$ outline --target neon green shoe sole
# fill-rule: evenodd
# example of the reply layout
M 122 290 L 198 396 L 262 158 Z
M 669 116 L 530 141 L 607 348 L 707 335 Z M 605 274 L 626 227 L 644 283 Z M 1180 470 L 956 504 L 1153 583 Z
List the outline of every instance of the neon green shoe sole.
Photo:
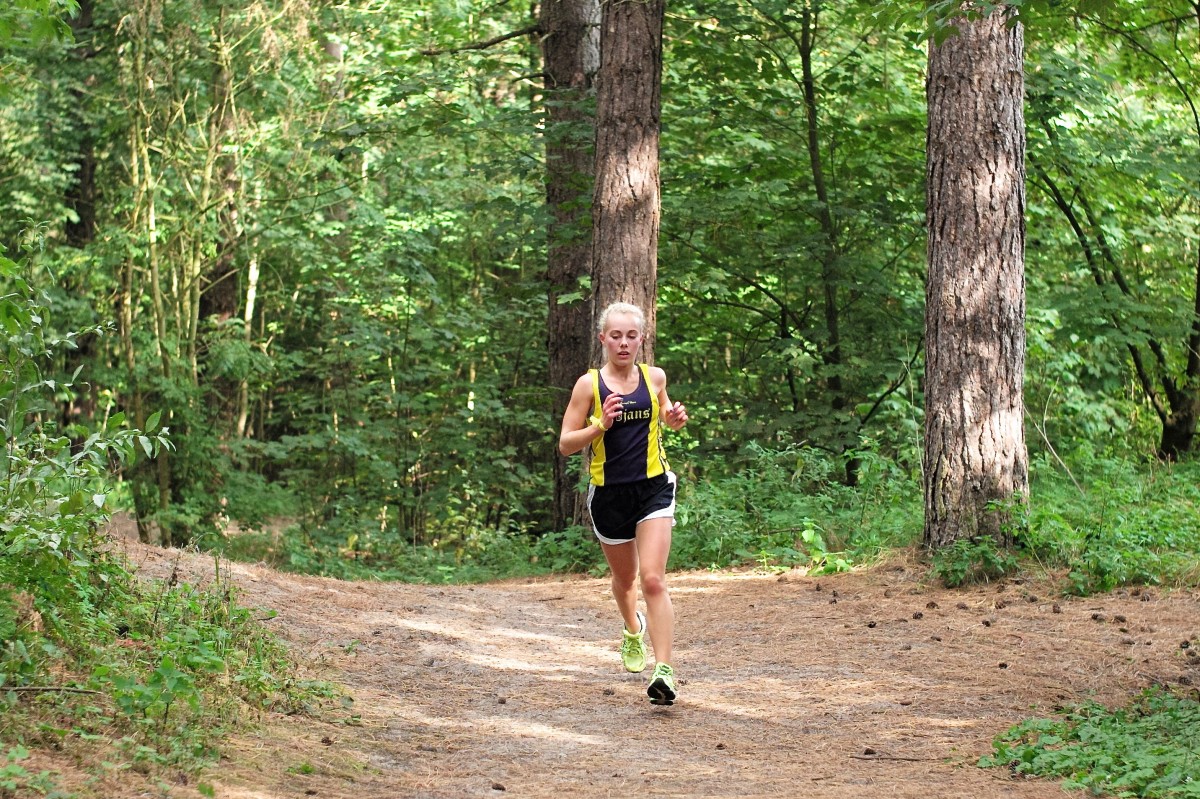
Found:
M 638 632 L 632 633 L 627 630 L 623 630 L 623 639 L 620 649 L 621 658 L 625 669 L 632 673 L 639 673 L 645 670 L 647 652 L 644 637 L 646 630 L 646 621 L 644 615 L 637 610 L 637 617 L 641 627 Z
M 647 689 L 650 703 L 656 705 L 670 706 L 675 702 L 677 695 L 672 667 L 664 663 L 658 663 L 655 667 L 651 681 Z

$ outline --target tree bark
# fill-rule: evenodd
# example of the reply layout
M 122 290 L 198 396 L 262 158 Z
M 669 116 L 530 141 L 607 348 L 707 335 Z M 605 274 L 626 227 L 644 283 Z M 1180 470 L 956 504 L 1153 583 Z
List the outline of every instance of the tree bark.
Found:
M 926 293 L 926 400 L 924 469 L 925 545 L 936 549 L 960 540 L 989 536 L 1003 544 L 1011 543 L 1014 502 L 1022 502 L 1028 487 L 1027 453 L 1023 430 L 1025 189 L 1023 95 L 1023 26 L 1009 25 L 1003 8 L 984 18 L 957 20 L 957 33 L 929 49 L 927 163 L 928 275 Z
M 593 198 L 592 319 L 608 304 L 615 301 L 633 302 L 644 309 L 649 333 L 643 345 L 642 360 L 653 363 L 658 242 L 660 214 L 659 154 L 662 52 L 663 0 L 641 0 L 604 3 L 601 32 L 601 59 L 597 91 L 596 178 Z M 593 360 L 598 360 L 600 350 L 597 338 L 591 335 Z
M 591 275 L 592 263 L 590 195 L 593 189 L 594 163 L 594 117 L 588 108 L 600 59 L 599 33 L 600 9 L 598 0 L 544 0 L 540 7 L 541 44 L 545 86 L 546 201 L 552 220 L 548 230 L 548 381 L 554 395 L 554 409 L 562 413 L 575 379 L 588 368 L 592 325 L 589 304 L 582 298 L 561 302 L 565 296 L 582 291 L 582 280 Z M 568 459 L 555 451 L 553 529 L 558 530 L 580 520 L 579 493 L 567 470 Z

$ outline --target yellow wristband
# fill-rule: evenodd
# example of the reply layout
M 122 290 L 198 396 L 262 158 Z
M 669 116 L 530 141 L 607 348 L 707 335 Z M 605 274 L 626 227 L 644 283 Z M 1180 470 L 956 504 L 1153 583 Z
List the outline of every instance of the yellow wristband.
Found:
M 594 416 L 589 417 L 589 424 L 598 427 L 602 431 L 606 431 L 609 429 L 603 425 L 603 421 L 602 417 Z

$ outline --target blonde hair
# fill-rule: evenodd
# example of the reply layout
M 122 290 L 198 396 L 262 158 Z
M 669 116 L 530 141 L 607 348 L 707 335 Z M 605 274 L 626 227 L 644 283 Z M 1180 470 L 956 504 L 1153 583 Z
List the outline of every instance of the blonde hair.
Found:
M 645 315 L 643 311 L 639 306 L 626 302 L 614 302 L 603 309 L 598 318 L 598 333 L 604 333 L 609 317 L 613 314 L 627 314 L 633 316 L 640 331 L 644 333 L 646 325 Z

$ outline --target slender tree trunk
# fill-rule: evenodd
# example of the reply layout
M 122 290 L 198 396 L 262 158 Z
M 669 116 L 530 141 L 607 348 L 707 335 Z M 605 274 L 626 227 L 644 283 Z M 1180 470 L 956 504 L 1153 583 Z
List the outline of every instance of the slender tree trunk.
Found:
M 157 180 L 150 157 L 150 147 L 145 138 L 138 135 L 138 153 L 140 154 L 143 183 L 146 254 L 149 267 L 155 328 L 157 333 L 157 350 L 162 371 L 163 380 L 169 382 L 171 378 L 171 352 L 165 344 L 167 338 L 166 309 L 163 295 L 157 212 Z M 163 449 L 156 458 L 157 510 L 162 513 L 170 507 L 171 488 L 169 452 Z M 169 547 L 172 543 L 172 534 L 170 529 L 158 524 L 161 544 Z M 138 427 L 144 426 L 144 419 L 137 419 Z
M 130 81 L 132 85 L 130 135 L 130 174 L 134 195 L 129 226 L 134 240 L 145 242 L 144 258 L 150 284 L 151 318 L 155 335 L 155 355 L 164 381 L 170 381 L 172 355 L 166 343 L 166 303 L 163 297 L 157 212 L 157 179 L 149 139 L 152 129 L 149 90 L 149 72 L 145 47 L 150 38 L 151 9 L 142 4 L 130 17 Z M 171 493 L 169 453 L 163 450 L 155 460 L 152 479 L 147 475 L 145 488 L 135 484 L 134 493 L 137 508 L 139 536 L 145 541 L 167 545 L 172 544 L 170 530 L 153 523 L 152 517 L 169 506 Z M 146 393 L 141 384 L 132 335 L 137 299 L 135 280 L 138 271 L 131 257 L 122 274 L 122 320 L 126 362 L 133 393 L 132 404 L 134 425 L 143 429 L 148 414 Z M 138 469 L 143 474 L 149 471 L 149 465 Z
M 803 93 L 807 124 L 807 144 L 814 189 L 818 201 L 817 216 L 824 240 L 820 248 L 821 275 L 826 341 L 822 355 L 829 401 L 836 425 L 848 431 L 850 421 L 846 417 L 846 409 L 849 404 L 842 378 L 843 358 L 838 290 L 841 279 L 841 246 L 838 226 L 832 211 L 832 203 L 826 181 L 820 145 L 820 133 L 815 76 L 812 57 L 816 41 L 818 14 L 813 4 L 805 1 L 801 10 L 801 34 L 799 46 L 801 61 Z M 847 485 L 857 485 L 860 462 L 858 458 L 850 457 L 844 461 L 844 478 Z M 853 443 L 843 434 L 838 436 L 840 453 L 844 456 Z
M 96 229 L 95 137 L 90 112 L 89 94 L 84 88 L 90 81 L 92 68 L 84 66 L 70 92 L 74 103 L 72 114 L 78 140 L 75 162 L 74 178 L 67 190 L 65 200 L 75 219 L 68 220 L 64 228 L 68 244 L 82 249 L 94 240 Z M 94 35 L 94 0 L 80 0 L 78 14 L 69 21 L 76 40 L 83 43 L 71 49 L 73 58 L 85 66 L 96 54 L 95 46 L 90 42 Z
M 203 324 L 211 327 L 210 334 L 222 339 L 220 328 L 231 320 L 238 318 L 243 291 L 240 281 L 238 257 L 242 236 L 241 203 L 243 194 L 239 172 L 237 113 L 234 96 L 234 77 L 226 35 L 227 26 L 226 13 L 223 7 L 217 23 L 215 39 L 211 47 L 213 62 L 212 99 L 208 124 L 208 155 L 202 193 L 214 202 L 216 214 L 216 254 L 206 263 L 197 263 L 195 271 L 197 278 L 195 333 L 190 351 L 195 353 Z M 206 391 L 211 406 L 222 427 L 221 437 L 236 435 L 239 384 L 232 376 L 208 373 Z M 198 231 L 197 243 L 207 238 Z
M 1028 485 L 1027 454 L 1023 432 L 1025 187 L 1023 97 L 1023 26 L 1006 24 L 1006 11 L 998 10 L 985 19 L 957 21 L 958 33 L 930 46 L 928 81 L 927 194 L 928 262 L 926 325 L 926 404 L 924 464 L 925 544 L 932 548 L 987 535 L 1003 543 L 1011 542 L 1011 503 L 1023 501 Z
M 258 289 L 261 269 L 258 251 L 258 241 L 251 242 L 249 259 L 247 265 L 246 290 L 243 308 L 243 339 L 248 349 L 252 345 L 254 322 L 257 309 Z M 247 438 L 250 434 L 250 400 L 248 379 L 243 375 L 238 384 L 238 414 L 236 428 L 236 433 L 239 438 Z M 261 185 L 256 185 L 252 210 L 257 210 L 261 205 Z
M 597 89 L 596 173 L 593 200 L 592 319 L 608 304 L 615 301 L 630 301 L 644 308 L 650 333 L 643 346 L 643 359 L 653 363 L 658 242 L 660 214 L 659 154 L 663 0 L 639 0 L 635 2 L 608 2 L 603 5 L 601 33 L 601 60 Z M 599 358 L 599 341 L 592 335 L 593 358 Z
M 546 200 L 552 219 L 548 232 L 548 379 L 555 398 L 554 409 L 561 414 L 576 378 L 588 368 L 592 327 L 589 304 L 584 300 L 582 281 L 591 275 L 592 260 L 590 205 L 594 171 L 594 119 L 589 107 L 599 60 L 599 0 L 544 0 L 540 7 L 541 41 L 545 86 Z M 555 452 L 553 527 L 556 531 L 580 519 L 578 491 L 567 470 L 568 459 Z M 580 292 L 579 299 L 568 299 L 574 292 Z
M 1187 341 L 1187 360 L 1180 387 L 1174 392 L 1176 398 L 1172 403 L 1171 413 L 1164 419 L 1158 454 L 1161 459 L 1176 461 L 1191 451 L 1196 435 L 1198 421 L 1200 417 L 1200 255 L 1198 255 L 1195 270 L 1195 280 L 1193 300 L 1193 313 Z

